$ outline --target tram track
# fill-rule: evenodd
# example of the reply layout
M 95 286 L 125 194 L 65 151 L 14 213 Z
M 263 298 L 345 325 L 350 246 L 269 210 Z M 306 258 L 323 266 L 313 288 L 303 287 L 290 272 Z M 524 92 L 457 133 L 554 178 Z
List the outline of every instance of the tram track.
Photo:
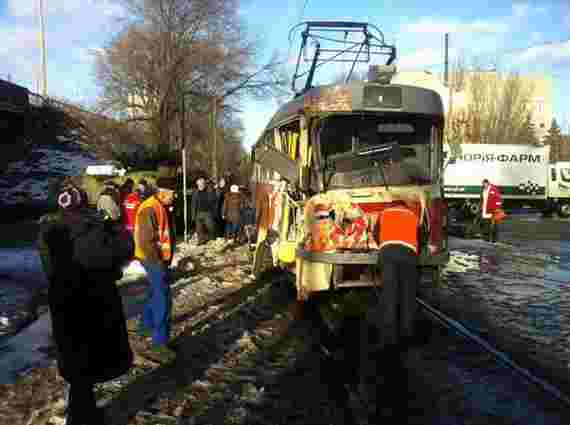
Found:
M 426 317 L 431 324 L 430 329 L 440 328 L 444 335 L 450 335 L 438 343 L 446 344 L 447 338 L 451 337 L 466 347 L 467 351 L 480 354 L 474 354 L 474 359 L 468 362 L 475 362 L 474 373 L 484 382 L 495 373 L 492 364 L 496 364 L 495 368 L 505 370 L 499 374 L 508 375 L 511 371 L 514 380 L 527 382 L 528 388 L 533 387 L 537 389 L 533 394 L 538 394 L 539 400 L 545 399 L 556 405 L 560 405 L 560 410 L 565 411 L 570 408 L 570 397 L 546 380 L 517 363 L 506 353 L 501 351 L 459 322 L 449 317 L 420 298 L 417 298 L 420 314 Z M 311 316 L 307 324 L 316 328 L 319 335 L 315 342 L 323 360 L 330 363 L 329 369 L 337 372 L 336 383 L 344 396 L 343 408 L 347 411 L 347 418 L 344 422 L 360 425 L 375 424 L 379 418 L 376 403 L 368 400 L 379 400 L 366 393 L 367 388 L 359 384 L 361 376 L 354 377 L 355 369 L 347 363 L 358 359 L 354 352 L 351 356 L 339 355 L 339 348 L 346 349 L 355 349 L 355 340 L 345 341 L 340 340 L 317 310 Z M 515 386 L 511 398 L 515 400 L 519 397 L 518 390 L 524 392 L 527 386 L 519 387 Z M 413 361 L 404 368 L 418 369 L 425 367 L 419 362 Z M 415 349 L 423 352 L 431 350 L 422 344 Z M 447 382 L 448 377 L 440 375 L 441 382 Z M 457 392 L 458 396 L 465 390 L 458 388 Z M 480 357 L 490 359 L 487 361 L 475 359 Z M 499 391 L 506 391 L 501 388 L 499 383 Z M 430 402 L 425 400 L 426 406 Z M 399 405 L 394 409 L 401 409 Z M 412 371 L 412 376 L 417 372 Z M 477 399 L 471 401 L 477 403 Z M 403 380 L 408 379 L 403 376 Z
M 451 330 L 470 342 L 474 343 L 481 349 L 490 354 L 498 363 L 509 368 L 525 380 L 541 390 L 546 394 L 554 398 L 570 409 L 570 397 L 542 378 L 537 376 L 529 370 L 518 364 L 505 353 L 496 348 L 475 333 L 459 322 L 453 319 L 421 299 L 417 298 L 415 299 L 422 310 L 422 312 L 432 320 L 447 329 Z

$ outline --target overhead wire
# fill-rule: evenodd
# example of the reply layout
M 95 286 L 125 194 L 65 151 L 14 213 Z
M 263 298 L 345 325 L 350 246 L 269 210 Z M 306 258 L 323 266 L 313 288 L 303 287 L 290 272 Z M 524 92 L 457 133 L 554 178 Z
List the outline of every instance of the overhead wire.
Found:
M 482 55 L 486 55 L 486 56 L 499 54 L 502 56 L 507 56 L 514 53 L 528 51 L 533 49 L 547 46 L 551 46 L 561 44 L 570 43 L 570 38 L 567 38 L 559 40 L 551 40 L 525 47 L 513 48 L 502 50 L 494 50 L 496 51 L 482 53 Z M 429 64 L 421 67 L 425 69 L 430 69 L 441 66 L 445 66 L 445 62 L 440 62 L 436 63 Z

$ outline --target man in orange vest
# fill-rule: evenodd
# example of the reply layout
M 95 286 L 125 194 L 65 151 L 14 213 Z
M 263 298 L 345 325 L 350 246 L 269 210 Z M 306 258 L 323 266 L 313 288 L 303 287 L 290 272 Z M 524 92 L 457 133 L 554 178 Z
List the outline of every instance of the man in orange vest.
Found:
M 399 352 L 406 349 L 413 333 L 413 324 L 416 304 L 415 297 L 417 284 L 419 279 L 418 264 L 420 224 L 420 212 L 402 202 L 384 209 L 380 216 L 380 253 L 382 269 L 382 299 L 381 304 L 383 345 L 388 351 L 394 349 Z
M 170 289 L 170 277 L 167 271 L 173 257 L 174 236 L 170 227 L 168 208 L 174 203 L 175 185 L 169 178 L 159 178 L 156 183 L 157 191 L 140 205 L 137 212 L 135 222 L 135 257 L 140 261 L 146 272 L 149 283 L 148 298 L 139 327 L 139 334 L 143 336 L 152 336 L 153 350 L 160 360 L 169 361 L 174 359 L 175 353 L 167 347 L 170 333 L 170 316 L 172 305 Z

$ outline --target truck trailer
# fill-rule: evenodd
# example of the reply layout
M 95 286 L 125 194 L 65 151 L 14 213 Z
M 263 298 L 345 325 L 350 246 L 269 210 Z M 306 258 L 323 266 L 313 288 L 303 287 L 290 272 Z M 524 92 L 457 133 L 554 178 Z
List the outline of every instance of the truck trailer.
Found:
M 451 159 L 445 169 L 443 180 L 444 184 L 444 193 L 450 209 L 469 217 L 478 215 L 480 211 L 480 198 L 482 187 L 482 180 L 486 178 L 500 189 L 503 196 L 503 205 L 505 209 L 532 207 L 548 214 L 555 212 L 560 216 L 565 218 L 570 217 L 570 162 L 560 162 L 550 163 L 549 158 L 550 146 L 502 144 L 461 144 L 460 155 L 453 158 L 449 146 L 445 145 L 444 150 L 446 157 Z

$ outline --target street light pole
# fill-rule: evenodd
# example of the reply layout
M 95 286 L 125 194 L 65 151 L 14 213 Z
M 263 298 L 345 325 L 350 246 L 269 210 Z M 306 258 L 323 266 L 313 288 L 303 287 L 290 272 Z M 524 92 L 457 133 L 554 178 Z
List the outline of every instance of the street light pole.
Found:
M 45 98 L 47 95 L 47 56 L 46 47 L 45 28 L 44 15 L 43 4 L 43 0 L 39 0 L 40 29 L 40 41 L 42 56 L 42 78 L 42 94 Z

